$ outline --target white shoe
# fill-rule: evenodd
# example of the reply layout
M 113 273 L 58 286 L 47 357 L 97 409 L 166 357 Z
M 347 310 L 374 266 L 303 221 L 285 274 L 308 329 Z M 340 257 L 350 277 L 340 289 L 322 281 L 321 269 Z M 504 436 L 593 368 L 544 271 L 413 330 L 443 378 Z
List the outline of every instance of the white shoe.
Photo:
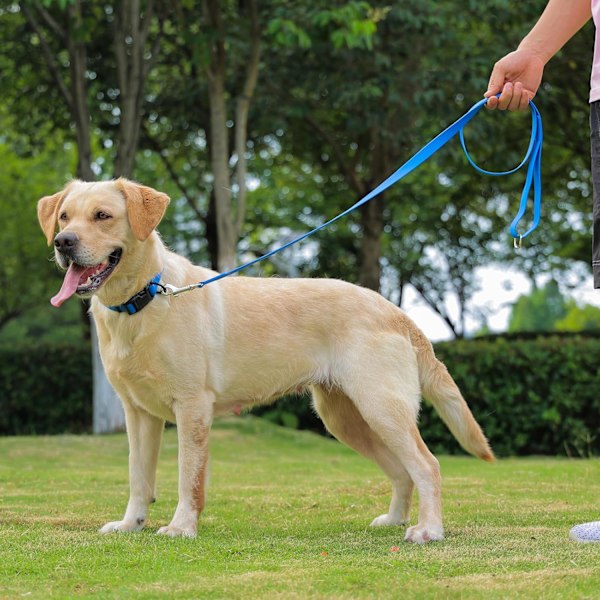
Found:
M 600 542 L 600 521 L 585 523 L 574 526 L 570 531 L 569 535 L 570 539 L 579 542 L 587 543 L 592 542 Z

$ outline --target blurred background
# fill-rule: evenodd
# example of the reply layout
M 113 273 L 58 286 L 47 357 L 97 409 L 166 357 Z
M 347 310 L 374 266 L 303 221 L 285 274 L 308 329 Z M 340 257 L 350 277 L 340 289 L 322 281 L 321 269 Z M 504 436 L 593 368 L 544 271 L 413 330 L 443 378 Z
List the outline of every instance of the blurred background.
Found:
M 106 399 L 100 373 L 92 374 L 94 352 L 86 304 L 73 299 L 57 311 L 48 302 L 62 281 L 36 219 L 36 200 L 62 188 L 72 177 L 90 180 L 126 176 L 166 192 L 173 200 L 159 231 L 170 247 L 197 262 L 222 270 L 264 253 L 335 216 L 363 196 L 482 97 L 494 62 L 517 45 L 545 7 L 545 0 L 517 3 L 506 0 L 405 0 L 401 2 L 245 0 L 163 1 L 1 0 L 0 5 L 0 245 L 0 435 L 111 431 L 122 428 L 116 400 Z M 391 190 L 326 230 L 245 274 L 338 277 L 376 290 L 409 313 L 437 346 L 498 452 L 589 455 L 598 450 L 600 296 L 593 293 L 590 267 L 592 194 L 589 168 L 588 91 L 594 31 L 590 24 L 550 62 L 536 100 L 545 124 L 542 225 L 516 253 L 507 229 L 517 209 L 525 174 L 495 179 L 478 174 L 468 165 L 456 140 Z M 467 143 L 476 161 L 487 169 L 504 170 L 519 163 L 529 143 L 530 115 L 482 112 L 467 128 Z M 306 398 L 293 398 L 259 413 L 284 425 L 321 430 Z M 456 450 L 440 425 L 423 413 L 424 436 L 433 449 Z M 114 419 L 97 421 L 102 410 L 116 411 Z

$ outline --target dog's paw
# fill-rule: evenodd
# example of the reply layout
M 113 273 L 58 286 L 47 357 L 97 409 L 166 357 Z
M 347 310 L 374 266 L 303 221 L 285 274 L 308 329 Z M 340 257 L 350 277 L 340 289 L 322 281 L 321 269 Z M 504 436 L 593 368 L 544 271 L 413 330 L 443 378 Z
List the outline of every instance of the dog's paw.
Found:
M 418 524 L 407 529 L 405 537 L 405 541 L 420 544 L 432 541 L 439 541 L 444 539 L 444 532 L 442 526 L 427 526 Z
M 197 530 L 196 526 L 187 526 L 181 527 L 170 524 L 170 525 L 162 527 L 157 531 L 157 535 L 165 535 L 171 537 L 196 537 Z
M 100 533 L 105 534 L 116 532 L 125 532 L 138 531 L 143 529 L 145 525 L 145 520 L 140 518 L 134 521 L 125 520 L 106 523 L 99 531 Z
M 371 527 L 392 526 L 399 526 L 407 524 L 408 521 L 394 516 L 389 514 L 384 514 L 375 518 L 370 524 Z

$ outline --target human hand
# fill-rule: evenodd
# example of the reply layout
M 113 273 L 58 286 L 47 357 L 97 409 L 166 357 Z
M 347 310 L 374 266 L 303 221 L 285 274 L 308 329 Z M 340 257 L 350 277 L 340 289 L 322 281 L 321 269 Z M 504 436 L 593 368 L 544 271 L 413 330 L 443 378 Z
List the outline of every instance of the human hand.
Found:
M 545 64 L 543 60 L 536 54 L 522 48 L 507 55 L 495 64 L 489 80 L 488 89 L 484 95 L 488 100 L 486 107 L 491 110 L 496 109 L 513 111 L 518 110 L 526 110 L 529 102 L 535 95 L 540 85 Z M 501 92 L 500 98 L 495 96 Z

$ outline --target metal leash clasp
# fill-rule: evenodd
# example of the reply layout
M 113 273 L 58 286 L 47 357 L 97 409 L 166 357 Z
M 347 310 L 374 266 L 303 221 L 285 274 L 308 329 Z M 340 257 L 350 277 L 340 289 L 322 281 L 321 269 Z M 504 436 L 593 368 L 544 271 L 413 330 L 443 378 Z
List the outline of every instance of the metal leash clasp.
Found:
M 159 293 L 166 296 L 177 296 L 185 292 L 190 291 L 193 289 L 203 287 L 203 285 L 196 283 L 190 285 L 179 288 L 170 284 L 164 284 L 160 286 Z

